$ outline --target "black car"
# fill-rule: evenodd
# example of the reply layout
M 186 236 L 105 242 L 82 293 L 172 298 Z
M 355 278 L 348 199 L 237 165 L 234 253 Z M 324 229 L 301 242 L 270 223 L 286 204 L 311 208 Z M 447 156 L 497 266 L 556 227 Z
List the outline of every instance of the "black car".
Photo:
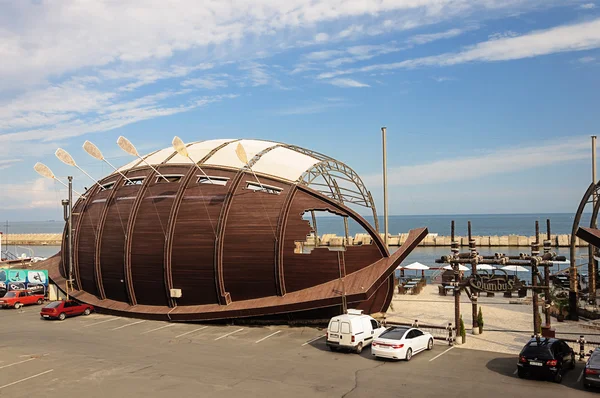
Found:
M 596 348 L 591 354 L 585 366 L 584 375 L 582 379 L 583 384 L 584 388 L 596 387 L 600 387 L 600 348 Z
M 518 377 L 523 378 L 528 376 L 537 377 L 550 378 L 555 382 L 560 383 L 566 370 L 575 368 L 575 354 L 572 348 L 563 340 L 554 338 L 532 338 L 524 347 L 519 355 L 519 361 L 517 365 Z

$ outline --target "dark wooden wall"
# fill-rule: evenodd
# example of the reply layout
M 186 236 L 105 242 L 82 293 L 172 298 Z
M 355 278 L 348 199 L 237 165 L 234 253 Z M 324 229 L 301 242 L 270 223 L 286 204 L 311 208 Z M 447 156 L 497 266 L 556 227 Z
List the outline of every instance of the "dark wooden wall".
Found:
M 217 285 L 221 274 L 224 288 L 234 302 L 297 291 L 339 278 L 341 273 L 352 274 L 385 256 L 376 244 L 350 247 L 341 256 L 325 247 L 315 249 L 309 254 L 294 253 L 295 242 L 304 241 L 311 230 L 309 223 L 301 217 L 308 210 L 327 210 L 339 216 L 354 216 L 312 193 L 288 183 L 260 176 L 261 183 L 282 189 L 280 195 L 247 190 L 247 182 L 257 182 L 252 173 L 232 169 L 204 166 L 203 170 L 210 176 L 230 177 L 227 185 L 198 184 L 196 177 L 202 173 L 188 165 L 173 166 L 162 165 L 157 168 L 164 174 L 180 174 L 189 177 L 176 182 L 158 182 L 154 172 L 144 167 L 128 171 L 127 177 L 150 176 L 145 186 L 125 186 L 117 183 L 114 192 L 105 191 L 90 195 L 80 223 L 77 245 L 77 259 L 83 290 L 99 296 L 97 285 L 102 287 L 106 298 L 116 301 L 168 307 L 173 304 L 168 293 L 168 287 L 182 289 L 182 297 L 175 301 L 180 306 L 220 303 Z M 382 287 L 370 301 L 372 307 L 383 307 L 387 299 L 387 289 Z M 216 252 L 219 219 L 224 215 L 221 231 L 221 253 Z M 96 284 L 94 271 L 96 247 L 99 251 L 96 273 L 101 277 L 101 284 Z M 125 253 L 127 241 L 131 249 L 130 257 Z M 114 175 L 101 182 L 116 180 Z M 101 214 L 105 214 L 104 223 L 100 224 Z

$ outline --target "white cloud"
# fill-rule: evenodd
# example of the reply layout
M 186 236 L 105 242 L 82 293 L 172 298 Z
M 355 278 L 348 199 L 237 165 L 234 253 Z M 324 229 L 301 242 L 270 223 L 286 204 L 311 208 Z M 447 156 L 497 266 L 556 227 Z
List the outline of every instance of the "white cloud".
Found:
M 384 70 L 405 69 L 428 66 L 448 66 L 471 62 L 489 62 L 513 60 L 563 52 L 587 50 L 600 47 L 600 18 L 595 20 L 569 25 L 564 25 L 541 31 L 536 31 L 517 37 L 511 37 L 487 41 L 467 48 L 463 51 L 456 53 L 450 53 L 407 60 L 399 62 L 386 64 L 378 64 L 342 71 L 328 72 L 320 74 L 318 78 L 329 79 L 337 76 L 360 72 L 368 72 Z
M 456 78 L 445 76 L 434 76 L 436 77 L 432 77 L 432 79 L 439 83 L 445 82 L 448 81 L 452 81 L 456 80 Z
M 534 145 L 501 149 L 478 156 L 463 157 L 437 160 L 429 163 L 391 168 L 388 172 L 388 184 L 392 186 L 403 186 L 426 185 L 469 180 L 497 174 L 516 172 L 543 166 L 589 158 L 589 144 L 586 137 L 577 137 Z M 366 185 L 381 185 L 381 176 L 377 174 L 364 177 Z
M 458 36 L 462 34 L 468 30 L 475 29 L 473 27 L 462 29 L 456 28 L 441 32 L 429 34 L 421 34 L 410 37 L 408 40 L 409 43 L 417 44 L 419 45 L 442 39 L 447 39 L 452 38 Z
M 234 2 L 182 0 L 166 4 L 163 0 L 97 1 L 86 3 L 85 7 L 75 0 L 65 0 L 58 2 L 18 2 L 18 6 L 5 2 L 0 5 L 0 35 L 2 42 L 0 49 L 0 85 L 13 87 L 44 82 L 48 77 L 56 77 L 82 69 L 118 65 L 141 65 L 149 63 L 163 64 L 177 55 L 191 52 L 196 59 L 232 57 L 239 53 L 254 54 L 258 43 L 266 51 L 272 45 L 286 44 L 274 38 L 287 30 L 294 31 L 295 35 L 320 40 L 332 39 L 330 34 L 313 32 L 317 24 L 335 21 L 353 21 L 340 30 L 339 37 L 344 38 L 356 33 L 376 34 L 376 29 L 407 29 L 437 22 L 458 16 L 465 17 L 477 11 L 519 10 L 535 7 L 548 1 L 535 0 L 525 3 L 519 0 L 487 0 L 483 2 L 473 2 L 450 0 L 396 0 L 374 1 L 320 0 L 289 0 L 285 1 L 263 0 L 233 1 Z M 368 16 L 373 26 L 364 29 L 354 20 L 361 16 Z
M 10 167 L 17 163 L 22 161 L 22 159 L 7 159 L 3 160 L 0 160 L 0 169 L 5 169 Z
M 326 111 L 332 108 L 336 108 L 348 106 L 350 105 L 341 98 L 325 98 L 324 101 L 318 102 L 314 102 L 300 105 L 284 109 L 278 110 L 276 114 L 286 116 L 291 115 L 301 115 L 321 113 Z
M 60 203 L 60 199 L 64 197 L 64 190 L 62 186 L 57 183 L 45 178 L 39 178 L 34 180 L 15 184 L 0 184 L 0 202 L 5 210 L 44 208 L 49 209 L 56 208 Z
M 337 79 L 333 79 L 328 82 L 329 83 L 335 86 L 346 88 L 357 88 L 370 87 L 368 84 L 362 83 L 353 79 L 345 78 L 335 78 Z
M 593 3 L 587 3 L 579 6 L 579 8 L 584 9 L 595 9 L 596 7 L 597 6 Z
M 226 74 L 219 74 L 215 75 L 210 75 L 200 78 L 194 78 L 183 81 L 181 85 L 185 87 L 192 86 L 198 88 L 211 89 L 224 88 L 228 86 L 228 81 L 224 79 L 229 76 Z
M 578 58 L 577 61 L 579 63 L 585 64 L 594 62 L 597 59 L 594 57 L 590 56 L 586 56 L 584 57 Z

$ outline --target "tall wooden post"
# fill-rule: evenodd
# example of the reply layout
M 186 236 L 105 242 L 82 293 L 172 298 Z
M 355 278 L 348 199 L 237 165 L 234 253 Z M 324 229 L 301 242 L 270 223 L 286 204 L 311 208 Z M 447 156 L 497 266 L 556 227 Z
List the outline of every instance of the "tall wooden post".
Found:
M 477 251 L 475 241 L 472 237 L 471 221 L 468 221 L 468 234 L 470 254 L 471 265 L 472 269 L 472 274 L 475 275 L 477 274 Z M 478 312 L 478 292 L 471 290 L 472 316 L 472 334 L 478 334 L 479 327 L 477 318 Z
M 551 328 L 550 305 L 551 305 L 550 290 L 550 275 L 549 264 L 545 261 L 544 268 L 544 284 L 546 289 L 545 292 L 545 303 L 544 307 L 545 321 L 545 325 L 547 329 Z M 550 253 L 551 247 L 551 236 L 550 219 L 546 219 L 547 227 L 547 231 L 546 240 L 544 240 L 544 254 Z

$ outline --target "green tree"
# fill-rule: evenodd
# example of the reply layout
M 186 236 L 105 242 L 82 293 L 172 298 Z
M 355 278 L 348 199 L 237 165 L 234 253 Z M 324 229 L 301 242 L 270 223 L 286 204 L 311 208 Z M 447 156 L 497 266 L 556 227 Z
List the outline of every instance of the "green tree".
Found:
M 483 317 L 482 310 L 480 306 L 479 308 L 477 317 L 477 321 L 479 329 L 479 330 L 480 335 L 483 331 L 484 322 Z

